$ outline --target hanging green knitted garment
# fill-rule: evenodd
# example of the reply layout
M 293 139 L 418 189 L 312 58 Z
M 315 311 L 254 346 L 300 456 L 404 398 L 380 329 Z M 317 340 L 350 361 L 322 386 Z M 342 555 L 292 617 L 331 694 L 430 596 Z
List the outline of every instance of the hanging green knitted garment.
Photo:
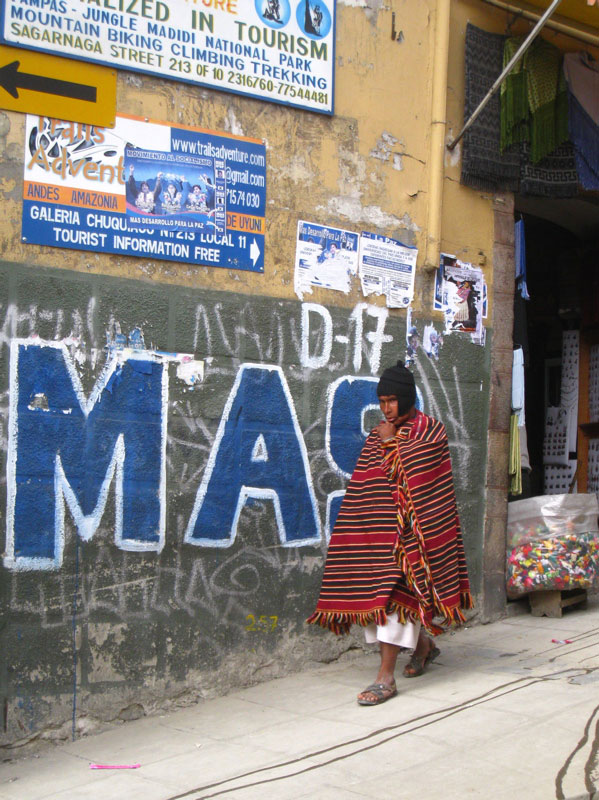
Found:
M 551 153 L 562 143 L 568 139 L 568 113 L 566 85 L 562 70 L 562 55 L 558 48 L 538 37 L 508 75 L 501 88 L 501 147 L 502 151 L 517 142 L 530 141 L 531 160 L 534 165 Z M 522 43 L 522 39 L 511 38 L 506 40 L 504 51 L 504 68 Z
M 500 92 L 500 111 L 501 117 L 500 148 L 502 152 L 515 143 L 523 141 L 529 141 L 529 128 L 528 121 L 530 113 L 526 87 L 526 77 L 523 65 L 523 57 L 514 66 L 501 85 Z M 522 43 L 522 39 L 510 38 L 505 40 L 503 59 L 504 70 Z
M 526 74 L 527 94 L 531 114 L 530 124 L 531 161 L 537 164 L 542 158 L 551 153 L 563 142 L 568 139 L 568 114 L 566 84 L 562 69 L 562 55 L 557 47 L 539 38 L 533 44 L 524 57 L 524 70 Z

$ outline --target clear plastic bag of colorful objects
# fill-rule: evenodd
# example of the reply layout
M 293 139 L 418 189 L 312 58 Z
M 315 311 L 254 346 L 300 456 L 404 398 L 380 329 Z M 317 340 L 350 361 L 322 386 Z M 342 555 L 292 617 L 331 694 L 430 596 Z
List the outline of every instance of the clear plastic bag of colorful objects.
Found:
M 561 494 L 540 496 L 508 503 L 506 588 L 508 596 L 513 599 L 535 591 L 586 588 L 596 585 L 599 578 L 599 536 L 598 519 L 599 509 L 596 494 Z

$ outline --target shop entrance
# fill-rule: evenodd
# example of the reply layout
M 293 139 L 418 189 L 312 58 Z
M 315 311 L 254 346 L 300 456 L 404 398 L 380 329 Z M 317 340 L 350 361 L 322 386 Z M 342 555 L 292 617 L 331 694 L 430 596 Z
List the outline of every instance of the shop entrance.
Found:
M 522 494 L 514 499 L 544 494 L 595 491 L 599 488 L 599 331 L 599 203 L 595 200 L 549 200 L 515 197 L 516 220 L 524 220 L 526 248 L 526 278 L 530 300 L 524 300 L 517 288 L 514 306 L 514 347 L 522 345 L 525 365 L 525 423 L 529 470 L 523 453 Z

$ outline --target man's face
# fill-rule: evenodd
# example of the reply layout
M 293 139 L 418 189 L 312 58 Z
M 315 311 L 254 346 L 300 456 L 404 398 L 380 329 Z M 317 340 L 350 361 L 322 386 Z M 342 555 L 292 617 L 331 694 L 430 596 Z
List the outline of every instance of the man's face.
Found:
M 397 397 L 393 395 L 388 395 L 384 396 L 379 396 L 379 407 L 387 422 L 389 422 L 398 427 L 413 416 L 414 410 L 413 406 L 405 414 L 399 414 L 398 401 Z
M 149 185 L 145 182 L 144 181 L 141 185 L 141 191 L 145 193 L 149 192 Z

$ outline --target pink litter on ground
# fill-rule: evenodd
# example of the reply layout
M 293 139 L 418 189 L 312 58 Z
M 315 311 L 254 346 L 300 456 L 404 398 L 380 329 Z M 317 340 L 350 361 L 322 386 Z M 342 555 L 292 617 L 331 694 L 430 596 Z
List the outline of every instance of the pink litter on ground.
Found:
M 137 764 L 110 765 L 102 764 L 98 764 L 92 763 L 90 765 L 90 769 L 136 769 L 141 767 L 141 764 L 137 763 Z
M 552 643 L 563 644 L 571 644 L 572 642 L 572 640 L 566 639 L 561 640 L 557 639 L 551 639 Z

